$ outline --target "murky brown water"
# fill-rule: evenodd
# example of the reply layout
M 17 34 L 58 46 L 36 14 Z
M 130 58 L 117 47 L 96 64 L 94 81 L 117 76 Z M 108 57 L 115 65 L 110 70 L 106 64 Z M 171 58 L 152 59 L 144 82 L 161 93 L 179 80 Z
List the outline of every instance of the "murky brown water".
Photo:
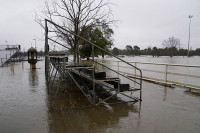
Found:
M 44 62 L 42 61 L 37 63 L 37 69 L 33 71 L 30 70 L 27 62 L 17 64 L 6 67 L 0 68 L 0 133 L 8 133 L 12 132 L 19 133 L 32 133 L 39 132 L 43 133 L 47 132 L 54 133 L 66 133 L 81 132 L 85 133 L 92 132 L 117 132 L 156 133 L 170 133 L 174 132 L 179 133 L 199 133 L 200 129 L 200 95 L 197 93 L 187 92 L 186 89 L 180 88 L 169 88 L 145 82 L 143 82 L 143 100 L 141 104 L 139 103 L 132 104 L 128 103 L 122 104 L 118 104 L 107 106 L 102 106 L 62 111 L 62 109 L 70 105 L 86 104 L 82 98 L 81 93 L 73 93 L 73 90 L 66 93 L 59 93 L 59 97 L 57 97 L 54 110 L 50 110 L 48 104 L 48 99 L 49 99 L 46 88 L 44 69 Z

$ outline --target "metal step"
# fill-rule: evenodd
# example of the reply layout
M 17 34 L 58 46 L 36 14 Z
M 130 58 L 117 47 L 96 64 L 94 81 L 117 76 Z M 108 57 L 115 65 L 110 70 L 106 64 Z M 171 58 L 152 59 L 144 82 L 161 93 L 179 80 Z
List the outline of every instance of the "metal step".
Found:
M 106 72 L 100 71 L 95 70 L 94 75 L 95 80 L 105 80 L 106 78 Z M 89 69 L 83 68 L 78 70 L 80 71 L 78 72 L 82 72 L 88 75 L 92 78 L 93 76 L 93 69 Z
M 51 61 L 58 62 L 68 62 L 68 60 L 69 60 L 67 56 L 57 56 L 53 55 L 55 56 L 51 55 L 53 56 L 47 56 L 49 57 Z
M 107 83 L 113 85 L 116 90 L 119 86 L 120 92 L 126 91 L 129 91 L 130 87 L 130 85 L 128 84 L 124 84 L 120 83 L 117 81 L 104 81 Z

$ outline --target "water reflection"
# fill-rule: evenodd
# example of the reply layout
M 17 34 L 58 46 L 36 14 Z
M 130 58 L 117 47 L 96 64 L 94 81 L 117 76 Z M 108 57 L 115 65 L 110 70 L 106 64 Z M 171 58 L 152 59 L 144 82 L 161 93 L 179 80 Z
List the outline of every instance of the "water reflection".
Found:
M 104 106 L 93 107 L 81 109 L 70 111 L 66 111 L 62 112 L 58 111 L 49 111 L 49 131 L 52 133 L 57 132 L 61 133 L 72 132 L 81 132 L 85 133 L 92 132 L 104 132 L 109 128 L 121 127 L 123 124 L 127 124 L 128 123 L 123 123 L 121 120 L 128 118 L 130 120 L 134 120 L 132 121 L 128 121 L 134 126 L 133 122 L 134 121 L 136 127 L 140 127 L 138 126 L 140 123 L 140 119 L 139 110 L 137 106 L 130 104 L 126 103 L 124 104 L 119 104 L 111 105 L 109 108 Z M 134 118 L 133 116 L 129 116 L 130 112 L 134 114 Z
M 24 62 L 22 62 L 22 69 L 24 69 Z
M 35 92 L 38 90 L 36 88 L 38 87 L 38 83 L 39 79 L 38 74 L 36 69 L 30 69 L 29 72 L 29 76 L 28 74 L 29 80 L 29 85 L 31 89 L 31 92 Z
M 163 101 L 166 101 L 167 97 L 167 87 L 164 86 L 164 90 Z
M 11 70 L 12 75 L 14 75 L 14 64 L 11 64 L 10 68 Z
M 92 106 L 92 105 L 88 103 L 88 102 L 82 93 L 74 87 L 68 87 L 69 83 L 66 81 L 64 81 L 61 86 L 62 86 L 59 91 L 57 95 L 56 100 L 52 108 L 49 107 L 49 113 L 48 111 L 49 121 L 48 119 L 49 127 L 49 132 L 53 133 L 56 132 L 62 133 L 69 132 L 79 132 L 87 133 L 90 132 L 107 132 L 107 129 L 112 128 L 112 129 L 119 128 L 124 125 L 129 125 L 129 128 L 134 128 L 134 127 L 138 129 L 140 128 L 140 111 L 141 107 L 139 102 L 134 104 L 132 103 L 127 103 L 115 104 L 103 106 Z M 56 87 L 58 86 L 56 84 L 54 87 L 53 85 L 51 92 L 52 97 L 49 97 L 49 100 L 54 97 Z M 113 98 L 111 102 L 122 102 L 122 99 L 117 98 Z M 74 108 L 77 107 L 81 107 L 86 106 L 89 104 L 90 106 L 89 107 L 81 108 Z M 67 90 L 65 91 L 62 90 Z
M 189 89 L 190 90 L 186 90 L 184 93 L 192 96 L 199 97 L 200 99 L 200 91 L 199 90 L 195 91 L 193 91 Z

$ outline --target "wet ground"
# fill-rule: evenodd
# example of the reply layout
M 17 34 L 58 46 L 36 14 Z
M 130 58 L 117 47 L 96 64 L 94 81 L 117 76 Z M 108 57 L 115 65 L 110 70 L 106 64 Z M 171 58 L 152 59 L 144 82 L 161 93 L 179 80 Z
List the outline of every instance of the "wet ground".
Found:
M 44 62 L 42 61 L 37 63 L 37 69 L 33 71 L 29 69 L 29 64 L 26 62 L 13 65 L 6 67 L 0 68 L 0 133 L 14 132 L 17 133 L 36 133 L 34 132 L 43 133 L 48 132 L 52 133 L 81 132 L 85 133 L 92 132 L 119 132 L 154 133 L 170 133 L 174 132 L 179 133 L 199 133 L 200 129 L 200 93 L 188 92 L 187 89 L 181 88 L 170 88 L 145 82 L 143 82 L 143 101 L 141 103 L 130 104 L 130 103 L 110 105 L 111 106 L 102 106 L 78 109 L 70 110 L 61 110 L 70 104 L 78 105 L 77 101 L 84 102 L 80 93 L 73 94 L 73 89 L 70 94 L 68 93 L 62 93 L 56 100 L 55 107 L 58 109 L 50 110 L 48 103 L 49 99 L 47 92 L 45 81 L 44 66 Z M 56 107 L 59 102 L 59 108 Z

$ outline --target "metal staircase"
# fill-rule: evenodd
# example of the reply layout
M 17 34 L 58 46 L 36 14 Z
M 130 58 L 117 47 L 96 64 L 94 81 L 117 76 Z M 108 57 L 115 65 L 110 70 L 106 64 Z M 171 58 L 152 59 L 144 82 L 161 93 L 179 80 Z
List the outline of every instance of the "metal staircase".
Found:
M 1 47 L 5 47 L 7 48 L 0 49 L 0 56 L 1 60 L 0 65 L 2 67 L 9 64 L 11 62 L 15 62 L 20 60 L 20 45 L 4 45 Z
M 105 50 L 93 43 L 67 30 L 53 22 L 49 20 L 45 20 L 45 71 L 46 79 L 48 87 L 48 92 L 50 96 L 50 104 L 52 107 L 55 102 L 60 85 L 63 79 L 67 79 L 68 80 L 81 91 L 90 104 L 94 105 L 107 104 L 119 103 L 119 101 L 116 102 L 113 98 L 120 98 L 122 102 L 136 102 L 142 100 L 142 71 L 138 68 L 127 62 L 119 57 L 114 55 L 108 51 Z M 98 62 L 94 57 L 94 50 L 92 53 L 92 58 L 89 58 L 91 64 L 74 63 L 67 60 L 70 59 L 65 56 L 55 56 L 50 54 L 49 47 L 49 42 L 53 43 L 54 46 L 59 45 L 65 48 L 70 50 L 74 53 L 77 53 L 83 57 L 88 58 L 83 55 L 77 51 L 72 51 L 71 48 L 55 40 L 48 36 L 49 31 L 48 27 L 54 27 L 58 29 L 62 30 L 79 38 L 85 41 L 89 44 L 92 45 L 92 49 L 97 48 L 112 56 L 116 59 L 124 62 L 127 66 L 132 67 L 132 71 L 137 71 L 141 77 L 139 79 L 135 79 L 128 77 L 128 76 L 110 68 L 102 63 Z M 55 79 L 59 74 L 59 82 L 57 85 L 56 90 L 54 94 L 52 94 L 53 84 L 55 83 Z M 100 70 L 97 70 L 98 65 L 104 69 Z M 133 95 L 133 92 L 138 92 L 137 96 Z M 106 68 L 107 72 L 104 71 Z M 124 99 L 121 97 L 126 97 Z

